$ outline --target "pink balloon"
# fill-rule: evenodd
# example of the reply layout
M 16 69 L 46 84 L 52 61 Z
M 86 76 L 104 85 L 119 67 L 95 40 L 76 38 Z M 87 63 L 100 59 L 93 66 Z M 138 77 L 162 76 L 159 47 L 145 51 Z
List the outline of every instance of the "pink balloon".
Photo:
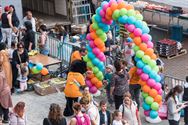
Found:
M 96 46 L 92 40 L 89 42 L 89 44 L 91 48 L 95 48 Z
M 106 60 L 106 57 L 105 56 L 100 60 L 103 62 L 107 61 Z
M 149 110 L 145 110 L 144 113 L 145 116 L 149 116 L 150 112 Z
M 136 73 L 138 74 L 136 75 L 141 75 L 143 73 L 142 69 L 138 68 Z
M 104 12 L 106 12 L 106 11 L 109 6 L 109 4 L 104 4 L 102 8 L 103 8 Z
M 163 91 L 161 88 L 159 91 L 158 89 L 158 94 L 161 95 L 162 95 Z
M 158 92 L 160 90 L 162 86 L 161 85 L 160 83 L 156 83 L 154 87 L 154 90 L 155 88 Z
M 95 94 L 97 92 L 97 88 L 94 86 L 93 86 L 89 88 L 90 93 Z
M 96 56 L 99 55 L 101 53 L 99 49 L 96 47 L 95 48 L 94 47 L 92 51 Z
M 130 25 L 126 24 L 124 26 L 127 30 L 127 27 Z
M 147 81 L 149 79 L 149 75 L 148 75 L 144 73 L 143 72 L 140 76 L 143 81 Z
M 137 38 L 137 36 L 141 36 L 142 34 L 142 30 L 138 28 L 137 27 L 134 31 L 134 34 Z
M 153 87 L 154 87 L 156 83 L 155 80 L 151 79 L 148 79 L 147 84 L 148 86 Z
M 148 34 L 143 34 L 141 37 L 142 41 L 144 42 L 148 42 L 150 38 Z
M 86 80 L 86 84 L 89 88 L 93 86 L 90 80 Z
M 127 29 L 129 32 L 133 32 L 135 30 L 135 26 L 131 24 L 131 25 L 128 26 Z
M 100 10 L 100 15 L 101 17 L 105 17 L 105 12 L 102 10 Z
M 113 20 L 112 20 L 107 21 L 106 19 L 105 23 L 109 25 L 111 25 L 113 22 Z
M 97 56 L 99 60 L 104 62 L 106 58 L 104 54 L 102 52 Z
M 153 42 L 149 41 L 147 44 L 148 49 L 149 48 L 153 48 L 154 46 Z
M 86 37 L 87 40 L 92 40 L 92 39 L 89 33 L 88 33 Z
M 116 0 L 110 0 L 109 2 L 109 6 L 111 6 L 113 4 L 117 4 Z

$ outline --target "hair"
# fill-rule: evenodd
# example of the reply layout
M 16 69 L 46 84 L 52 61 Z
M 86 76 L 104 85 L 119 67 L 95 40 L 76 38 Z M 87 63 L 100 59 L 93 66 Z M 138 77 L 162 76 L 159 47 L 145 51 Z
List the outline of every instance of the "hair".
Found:
M 42 24 L 39 29 L 43 31 L 43 32 L 46 31 L 47 31 L 47 26 L 43 24 Z
M 24 114 L 25 102 L 18 102 L 14 108 L 14 112 L 20 117 L 22 118 Z
M 73 104 L 73 109 L 79 112 L 80 110 L 81 112 L 82 107 L 80 103 L 77 102 Z
M 175 92 L 180 93 L 183 91 L 183 87 L 179 85 L 176 85 L 175 87 L 171 89 L 169 93 L 167 95 L 165 99 L 165 101 L 169 101 L 168 100 L 171 96 L 174 100 L 176 104 L 177 103 L 175 99 L 175 94 L 177 93 Z
M 188 76 L 186 76 L 186 82 L 188 82 Z
M 76 60 L 72 62 L 70 67 L 70 71 L 73 72 L 77 72 L 83 74 L 87 71 L 87 67 L 85 62 L 81 60 Z
M 24 26 L 25 26 L 27 30 L 32 30 L 32 23 L 30 21 L 26 21 L 24 24 Z
M 3 50 L 7 49 L 6 48 L 6 43 L 2 42 L 0 42 L 0 51 Z
M 134 65 L 135 67 L 136 65 L 135 56 L 132 56 L 132 62 Z
M 52 123 L 53 124 L 55 124 L 56 122 L 56 124 L 60 122 L 63 116 L 62 114 L 62 110 L 60 106 L 58 104 L 52 103 L 50 106 L 48 117 Z
M 90 103 L 90 99 L 86 96 L 83 96 L 80 101 L 80 104 L 87 105 Z
M 13 13 L 17 12 L 16 11 L 14 5 L 9 5 L 9 9 L 11 6 L 13 9 Z
M 17 45 L 17 47 L 18 49 L 20 45 L 23 46 L 24 49 L 24 43 L 23 42 L 19 42 Z
M 32 12 L 31 11 L 27 11 L 26 14 L 27 16 L 30 12 L 32 15 Z
M 11 42 L 11 47 L 16 47 L 16 46 L 15 42 Z
M 117 118 L 120 112 L 119 110 L 115 110 L 113 113 L 112 118 L 113 116 L 113 121 L 115 118 L 116 116 Z
M 100 106 L 105 105 L 108 103 L 104 100 L 101 100 L 100 102 Z
M 127 64 L 128 64 L 126 60 L 121 60 L 122 65 L 127 66 Z
M 126 97 L 131 98 L 131 94 L 129 92 L 125 92 L 123 96 L 125 98 Z
M 117 72 L 121 71 L 122 67 L 121 66 L 121 62 L 119 60 L 115 60 L 114 65 L 114 66 L 116 70 L 116 72 Z

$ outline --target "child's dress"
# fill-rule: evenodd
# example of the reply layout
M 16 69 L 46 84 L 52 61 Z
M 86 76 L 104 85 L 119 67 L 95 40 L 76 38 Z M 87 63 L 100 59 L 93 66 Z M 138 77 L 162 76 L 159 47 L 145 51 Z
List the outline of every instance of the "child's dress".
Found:
M 112 125 L 123 125 L 122 121 L 113 120 L 113 121 Z

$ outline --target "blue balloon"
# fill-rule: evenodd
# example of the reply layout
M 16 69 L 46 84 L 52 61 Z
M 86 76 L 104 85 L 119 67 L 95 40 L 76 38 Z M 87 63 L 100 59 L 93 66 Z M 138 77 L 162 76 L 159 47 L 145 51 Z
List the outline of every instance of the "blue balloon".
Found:
M 101 62 L 99 60 L 98 58 L 94 58 L 93 60 L 92 58 L 92 62 L 95 66 L 96 65 Z
M 144 102 L 143 102 L 142 106 L 144 110 L 150 110 L 150 105 L 149 105 Z
M 30 70 L 31 69 L 34 67 L 34 64 L 30 62 L 29 62 L 28 66 Z
M 100 15 L 100 11 L 103 9 L 100 7 L 98 7 L 95 12 L 96 12 L 96 14 Z
M 86 47 L 88 52 L 92 52 L 92 48 L 88 45 Z
M 143 72 L 147 74 L 149 74 L 151 71 L 151 69 L 149 65 L 145 65 L 143 68 Z
M 149 41 L 152 41 L 152 36 L 148 34 L 149 37 Z
M 129 37 L 126 39 L 128 43 L 132 42 L 133 41 L 132 38 Z
M 122 16 L 118 18 L 118 22 L 122 24 L 126 24 L 127 22 L 128 17 L 125 15 L 126 16 Z
M 91 52 L 88 52 L 88 58 L 90 58 L 92 60 L 97 57 Z
M 102 23 L 98 23 L 98 25 L 104 32 L 108 32 L 110 30 L 110 26 L 101 22 Z
M 101 16 L 97 14 L 95 14 L 95 17 L 94 17 L 97 23 L 98 21 L 98 23 L 102 22 Z
M 43 69 L 43 64 L 39 63 L 36 64 L 36 68 L 39 72 L 40 71 Z
M 150 117 L 153 119 L 157 118 L 158 114 L 158 112 L 153 110 L 151 110 L 150 113 Z
M 131 16 L 129 18 L 128 16 L 127 22 L 130 24 L 134 24 L 136 21 L 135 17 Z
M 138 61 L 141 59 L 135 56 L 134 59 L 137 63 Z
M 146 65 L 142 62 L 144 61 L 139 60 L 136 64 L 136 65 L 138 68 L 142 68 Z
M 141 20 L 137 20 L 135 23 L 135 26 L 138 28 L 142 29 L 143 25 Z
M 149 76 L 151 77 L 149 78 L 155 79 L 155 78 L 157 75 L 158 74 L 154 71 L 150 71 Z
M 103 1 L 101 4 L 102 8 L 105 4 L 109 4 L 108 3 L 107 1 Z
M 147 26 L 143 26 L 142 28 L 142 32 L 143 34 L 146 33 L 148 34 L 150 31 L 149 27 Z
M 157 82 L 160 82 L 161 80 L 161 79 L 160 75 L 157 74 L 155 78 L 156 83 Z

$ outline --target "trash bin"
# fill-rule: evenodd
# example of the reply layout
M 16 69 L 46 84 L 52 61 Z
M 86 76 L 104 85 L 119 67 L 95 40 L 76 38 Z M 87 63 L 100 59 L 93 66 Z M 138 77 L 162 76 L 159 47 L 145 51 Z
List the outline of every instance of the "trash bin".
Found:
M 169 29 L 170 37 L 170 39 L 181 42 L 183 41 L 183 26 L 177 25 L 171 25 Z

